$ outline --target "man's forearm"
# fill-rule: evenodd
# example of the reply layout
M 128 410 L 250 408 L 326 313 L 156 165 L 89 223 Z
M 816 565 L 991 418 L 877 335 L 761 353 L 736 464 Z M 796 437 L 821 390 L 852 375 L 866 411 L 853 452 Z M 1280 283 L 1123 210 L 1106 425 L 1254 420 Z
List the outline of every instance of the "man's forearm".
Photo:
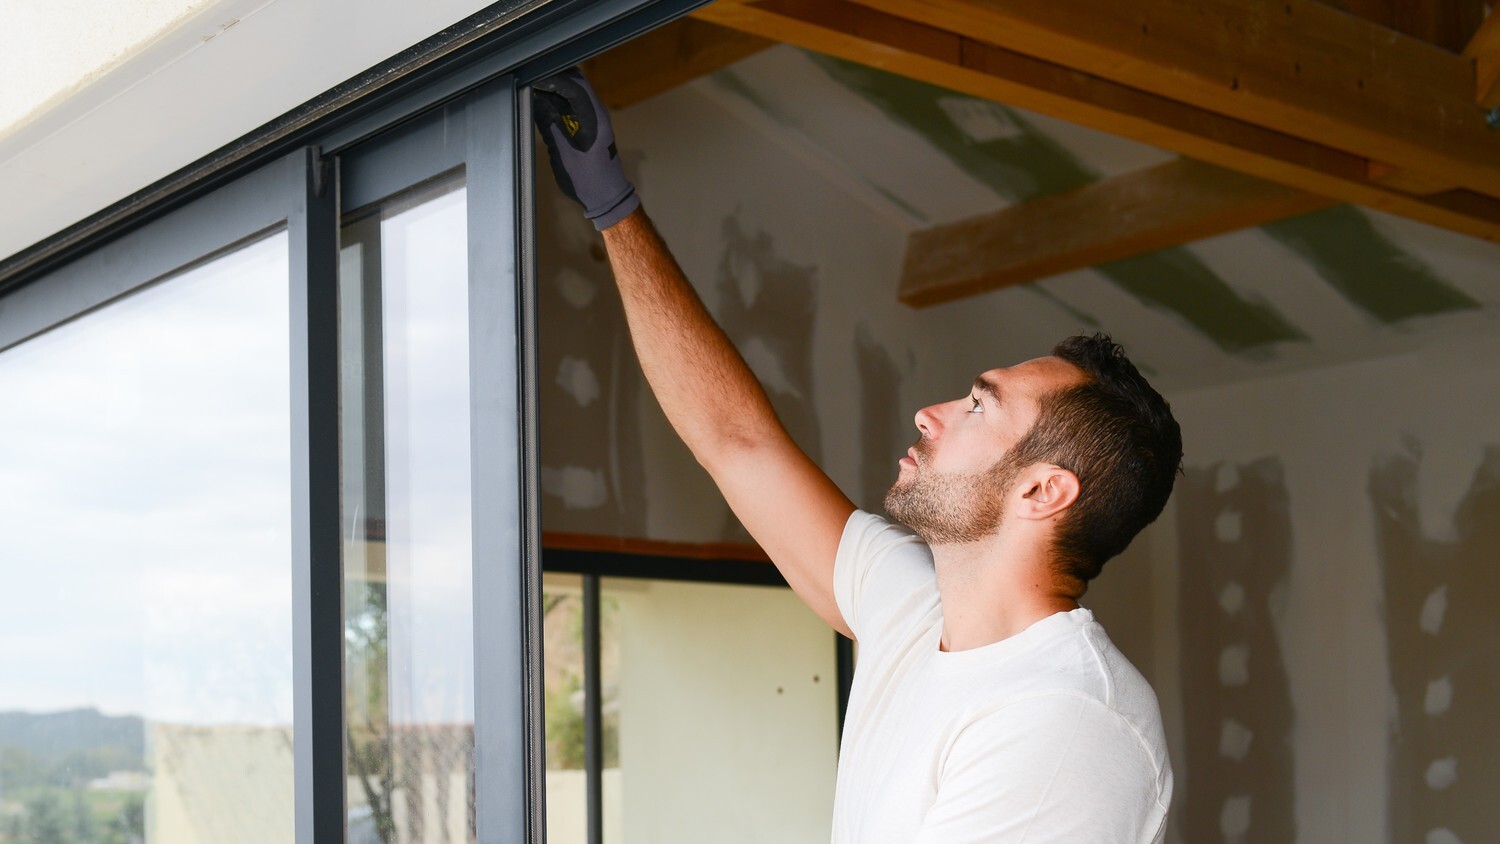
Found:
M 714 459 L 785 435 L 761 385 L 700 300 L 644 211 L 639 210 L 602 232 L 620 291 L 632 339 L 645 376 L 671 424 L 699 461 L 712 470 Z

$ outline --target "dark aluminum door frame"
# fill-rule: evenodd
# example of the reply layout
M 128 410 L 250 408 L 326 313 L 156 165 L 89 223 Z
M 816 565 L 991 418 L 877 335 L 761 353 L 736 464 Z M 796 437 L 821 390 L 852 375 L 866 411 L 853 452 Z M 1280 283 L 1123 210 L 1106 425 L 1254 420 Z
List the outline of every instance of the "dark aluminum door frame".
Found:
M 544 839 L 539 606 L 541 592 L 535 470 L 535 327 L 531 231 L 532 138 L 525 84 L 701 6 L 705 0 L 552 0 L 538 4 L 506 0 L 491 7 L 498 15 L 536 9 L 475 41 L 470 32 L 442 33 L 421 45 L 429 54 L 401 72 L 396 84 L 370 83 L 353 96 L 342 86 L 86 220 L 0 263 L 0 351 L 187 267 L 283 227 L 289 232 L 292 451 L 294 751 L 295 840 L 301 844 L 344 841 L 343 605 L 340 551 L 337 266 L 340 213 L 381 186 L 343 183 L 338 156 L 396 147 L 404 126 L 461 100 L 470 122 L 462 153 L 469 190 L 471 453 L 473 477 L 477 824 L 480 841 L 540 841 Z M 424 156 L 393 156 L 397 170 Z M 460 47 L 445 49 L 444 34 Z

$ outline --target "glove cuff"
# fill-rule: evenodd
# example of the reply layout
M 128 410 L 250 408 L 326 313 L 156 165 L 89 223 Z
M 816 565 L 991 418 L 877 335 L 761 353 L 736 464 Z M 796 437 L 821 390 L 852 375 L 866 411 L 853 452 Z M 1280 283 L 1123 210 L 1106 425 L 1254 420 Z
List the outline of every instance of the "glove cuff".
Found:
M 639 208 L 641 203 L 633 185 L 627 182 L 625 191 L 621 196 L 599 213 L 587 216 L 593 222 L 597 230 L 602 231 L 616 224 Z

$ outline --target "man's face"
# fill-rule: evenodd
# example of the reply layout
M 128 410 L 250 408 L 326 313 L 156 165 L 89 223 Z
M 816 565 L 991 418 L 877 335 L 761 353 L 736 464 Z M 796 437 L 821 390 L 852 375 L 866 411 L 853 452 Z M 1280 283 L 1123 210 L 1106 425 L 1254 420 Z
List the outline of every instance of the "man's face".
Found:
M 1039 413 L 1041 399 L 1051 391 L 1083 381 L 1083 372 L 1065 361 L 1052 357 L 1036 359 L 1013 367 L 990 370 L 976 378 L 967 396 L 921 409 L 914 420 L 922 436 L 900 462 L 898 478 L 886 496 L 885 505 L 891 516 L 909 527 L 930 544 L 971 543 L 994 533 L 1003 521 L 1007 495 L 1022 468 L 1004 459 L 1009 451 L 1029 432 Z

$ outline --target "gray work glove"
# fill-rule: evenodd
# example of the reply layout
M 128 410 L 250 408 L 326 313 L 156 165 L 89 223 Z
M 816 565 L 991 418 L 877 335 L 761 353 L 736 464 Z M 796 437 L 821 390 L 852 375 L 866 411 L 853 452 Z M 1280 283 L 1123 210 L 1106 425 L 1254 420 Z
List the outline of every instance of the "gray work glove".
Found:
M 584 207 L 585 215 L 602 231 L 623 219 L 641 205 L 634 187 L 625 176 L 620 163 L 608 114 L 595 92 L 576 66 L 533 84 L 533 118 L 545 142 L 554 174 L 562 191 Z

